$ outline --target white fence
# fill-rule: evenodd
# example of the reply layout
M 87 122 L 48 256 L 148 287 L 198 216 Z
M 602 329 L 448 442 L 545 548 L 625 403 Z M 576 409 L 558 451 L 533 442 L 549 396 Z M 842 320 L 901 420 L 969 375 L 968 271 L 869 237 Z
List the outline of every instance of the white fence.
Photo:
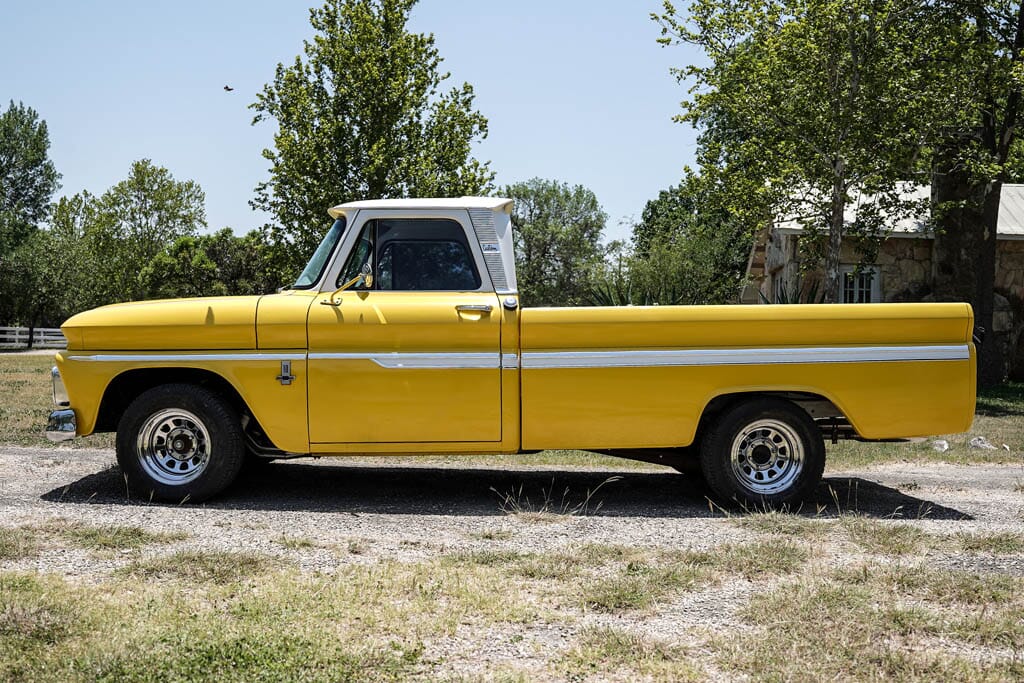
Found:
M 48 349 L 55 349 L 66 348 L 67 342 L 59 328 L 37 328 L 33 331 L 31 348 Z M 23 349 L 29 347 L 29 329 L 24 327 L 0 327 L 0 349 Z

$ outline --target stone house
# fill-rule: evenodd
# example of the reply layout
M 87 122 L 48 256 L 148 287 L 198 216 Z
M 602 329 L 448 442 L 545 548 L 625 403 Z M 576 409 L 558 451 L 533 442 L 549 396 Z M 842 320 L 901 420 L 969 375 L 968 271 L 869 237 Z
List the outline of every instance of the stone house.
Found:
M 933 237 L 923 216 L 897 221 L 887 239 L 881 244 L 877 259 L 873 265 L 857 269 L 860 257 L 851 245 L 845 243 L 840 258 L 843 277 L 842 301 L 872 303 L 929 300 L 932 265 Z M 1024 380 L 1024 232 L 1024 184 L 1005 184 L 1002 189 L 999 215 L 995 281 L 995 312 L 992 332 L 1003 347 L 1009 376 Z M 805 231 L 798 220 L 780 220 L 768 226 L 755 240 L 747 265 L 748 284 L 741 293 L 741 304 L 792 302 L 801 291 L 805 294 L 821 276 L 820 271 L 801 274 L 799 242 Z M 904 196 L 912 200 L 928 199 L 930 188 L 918 186 L 907 190 Z

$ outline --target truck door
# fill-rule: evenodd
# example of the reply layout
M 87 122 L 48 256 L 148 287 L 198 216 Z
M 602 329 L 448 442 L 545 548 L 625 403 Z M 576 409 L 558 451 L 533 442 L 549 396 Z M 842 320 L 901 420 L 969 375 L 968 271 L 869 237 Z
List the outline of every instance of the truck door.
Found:
M 361 212 L 341 253 L 336 288 L 364 273 L 373 276 L 342 292 L 325 291 L 318 295 L 308 313 L 309 432 L 312 451 L 319 444 L 478 442 L 501 441 L 500 307 L 474 240 L 467 239 L 468 214 L 464 222 L 451 217 L 396 217 L 394 212 Z

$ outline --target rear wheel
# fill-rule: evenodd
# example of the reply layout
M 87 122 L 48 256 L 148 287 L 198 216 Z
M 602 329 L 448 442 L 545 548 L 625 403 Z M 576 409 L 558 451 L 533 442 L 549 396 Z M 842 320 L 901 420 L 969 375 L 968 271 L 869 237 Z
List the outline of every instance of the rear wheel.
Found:
M 135 496 L 177 502 L 184 501 L 199 502 L 219 493 L 234 480 L 242 466 L 245 450 L 239 417 L 231 405 L 217 394 L 199 386 L 183 384 L 169 384 L 150 389 L 135 399 L 120 420 L 117 433 L 117 459 L 124 473 L 130 490 Z
M 701 444 L 701 469 L 710 488 L 722 501 L 733 501 L 745 505 L 762 505 L 772 506 L 800 501 L 810 495 L 820 480 L 824 469 L 825 451 L 823 439 L 815 423 L 806 412 L 788 401 L 772 398 L 760 398 L 738 404 L 721 415 L 708 430 Z

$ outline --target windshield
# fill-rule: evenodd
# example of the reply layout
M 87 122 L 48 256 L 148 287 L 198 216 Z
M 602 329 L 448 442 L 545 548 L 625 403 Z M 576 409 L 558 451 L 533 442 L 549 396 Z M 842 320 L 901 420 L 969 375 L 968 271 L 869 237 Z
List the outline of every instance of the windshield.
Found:
M 346 224 L 345 216 L 341 216 L 334 223 L 318 247 L 302 273 L 292 287 L 296 289 L 309 289 L 318 282 L 330 256 L 345 230 Z

